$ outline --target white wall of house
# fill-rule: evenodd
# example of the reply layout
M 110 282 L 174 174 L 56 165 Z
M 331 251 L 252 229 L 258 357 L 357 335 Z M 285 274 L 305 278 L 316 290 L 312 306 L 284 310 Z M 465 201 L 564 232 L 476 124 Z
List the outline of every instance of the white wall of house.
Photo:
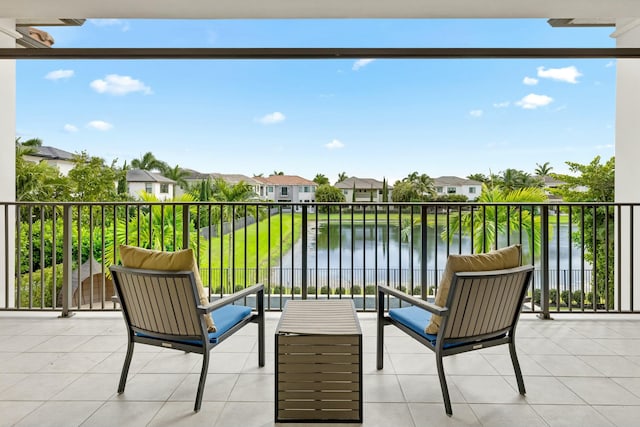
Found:
M 59 159 L 45 159 L 39 156 L 35 156 L 25 155 L 24 159 L 31 162 L 38 163 L 43 160 L 47 162 L 47 164 L 58 169 L 63 176 L 68 176 L 69 172 L 74 168 L 75 164 L 71 161 Z
M 481 185 L 437 185 L 436 188 L 436 193 L 438 196 L 449 195 L 461 195 L 466 196 L 470 200 L 474 200 L 480 195 L 481 191 Z
M 362 189 L 356 188 L 355 191 L 356 196 L 355 201 L 358 202 L 371 202 L 371 192 L 373 192 L 373 203 L 381 203 L 383 200 L 383 196 L 381 190 L 365 188 L 367 189 Z M 345 198 L 345 202 L 353 202 L 353 188 L 349 189 L 343 189 L 341 190 Z M 389 192 L 388 200 L 391 201 L 391 192 Z
M 640 59 L 618 59 L 617 64 L 616 122 L 615 159 L 615 202 L 638 202 L 640 198 L 637 184 L 640 180 L 640 169 L 637 164 L 640 157 L 640 145 L 638 139 L 640 132 L 640 122 L 638 118 L 638 103 L 640 99 Z M 621 268 L 618 273 L 623 284 L 621 297 L 623 308 L 628 307 L 630 299 L 629 284 L 633 279 L 634 289 L 634 304 L 636 309 L 640 308 L 640 267 L 640 251 L 636 250 L 640 242 L 640 209 L 634 208 L 634 224 L 632 236 L 631 229 L 630 213 L 622 212 L 622 216 L 618 222 L 622 228 L 620 233 L 621 239 L 615 243 L 620 252 L 620 259 L 615 262 L 620 262 Z M 636 48 L 640 47 L 640 19 L 619 19 L 613 36 L 616 40 L 616 47 L 621 48 L 632 47 Z M 634 256 L 631 260 L 631 245 L 635 245 Z M 632 278 L 630 272 L 633 264 L 636 267 Z
M 296 202 L 315 202 L 315 186 L 308 185 L 306 186 L 298 186 L 297 192 L 293 192 L 296 196 L 297 200 L 293 200 Z
M 15 148 L 16 126 L 16 69 L 15 60 L 1 60 L 0 65 L 0 145 L 4 154 L 0 159 L 0 201 L 7 202 L 15 201 Z M 8 214 L 9 218 L 5 218 L 5 211 L 3 207 L 0 211 L 0 240 L 0 289 L 4 289 L 8 279 L 9 283 L 9 294 L 0 291 L 0 306 L 14 307 L 15 294 L 13 285 L 15 272 L 15 241 L 14 236 L 15 212 L 10 209 Z M 21 36 L 15 31 L 15 20 L 0 18 L 0 48 L 15 48 L 16 39 Z M 4 227 L 4 223 L 8 223 L 7 235 Z
M 162 184 L 157 182 L 151 182 L 147 183 L 143 182 L 128 182 L 129 194 L 132 196 L 139 199 L 140 197 L 140 193 L 144 191 L 155 196 L 158 200 L 162 201 L 174 198 L 173 197 L 173 185 L 168 183 L 164 185 L 169 188 L 162 188 Z M 166 190 L 166 192 L 160 191 L 162 190 Z

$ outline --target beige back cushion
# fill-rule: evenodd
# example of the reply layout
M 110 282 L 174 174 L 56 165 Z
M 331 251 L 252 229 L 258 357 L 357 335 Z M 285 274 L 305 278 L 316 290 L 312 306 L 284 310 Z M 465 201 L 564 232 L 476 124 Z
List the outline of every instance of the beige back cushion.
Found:
M 119 250 L 122 263 L 124 267 L 164 271 L 192 271 L 195 279 L 199 294 L 200 304 L 206 305 L 210 302 L 206 291 L 203 286 L 192 248 L 173 252 L 169 252 L 152 250 L 131 246 L 121 245 Z M 209 332 L 215 332 L 216 328 L 210 315 L 203 315 L 207 325 Z
M 453 254 L 448 257 L 444 273 L 438 288 L 435 299 L 435 304 L 441 307 L 445 306 L 454 273 L 459 272 L 466 272 L 498 270 L 516 267 L 520 266 L 521 260 L 521 245 L 513 245 L 508 247 L 482 254 L 464 255 L 457 255 Z M 426 327 L 425 332 L 431 334 L 437 334 L 441 323 L 441 317 L 437 315 L 432 315 L 430 322 Z

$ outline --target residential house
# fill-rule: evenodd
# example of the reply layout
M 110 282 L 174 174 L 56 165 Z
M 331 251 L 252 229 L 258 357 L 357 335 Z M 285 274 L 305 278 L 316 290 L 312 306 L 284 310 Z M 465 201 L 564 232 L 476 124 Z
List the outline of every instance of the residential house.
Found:
M 174 190 L 176 182 L 161 175 L 161 174 L 139 169 L 129 169 L 126 177 L 128 185 L 129 194 L 139 199 L 141 191 L 154 195 L 158 200 L 163 201 L 173 199 L 174 195 Z
M 434 179 L 434 185 L 437 196 L 456 195 L 461 195 L 466 196 L 468 200 L 474 200 L 478 198 L 482 189 L 482 183 L 478 181 L 452 176 L 442 176 Z
M 291 203 L 311 203 L 315 202 L 315 194 L 318 184 L 302 177 L 294 175 L 271 175 L 268 177 L 255 177 L 255 179 L 263 184 L 264 188 L 264 198 L 272 201 Z M 299 210 L 298 206 L 295 210 Z
M 201 181 L 209 179 L 212 181 L 216 179 L 221 179 L 230 185 L 235 185 L 241 182 L 250 185 L 253 190 L 258 197 L 264 198 L 264 186 L 262 182 L 254 178 L 241 174 L 206 173 L 202 173 L 194 170 L 185 168 L 184 170 L 188 172 L 188 174 L 185 179 L 189 186 L 200 183 Z M 186 191 L 178 187 L 175 194 L 180 195 Z
M 75 154 L 50 146 L 34 146 L 28 148 L 33 148 L 34 153 L 22 156 L 25 160 L 37 163 L 43 161 L 47 162 L 50 166 L 56 167 L 62 175 L 67 176 L 69 172 L 75 167 L 74 158 Z
M 373 202 L 380 203 L 384 201 L 383 192 L 383 182 L 372 178 L 366 178 L 350 177 L 343 181 L 336 183 L 334 186 L 342 191 L 347 202 Z M 391 201 L 391 187 L 388 186 L 387 193 L 387 200 Z

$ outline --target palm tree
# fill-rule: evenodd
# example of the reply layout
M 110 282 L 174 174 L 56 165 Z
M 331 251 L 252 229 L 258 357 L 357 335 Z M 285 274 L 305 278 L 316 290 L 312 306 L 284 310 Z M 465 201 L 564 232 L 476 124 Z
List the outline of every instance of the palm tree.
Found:
M 532 218 L 531 210 L 516 206 L 490 205 L 474 208 L 470 211 L 465 211 L 459 216 L 452 217 L 449 226 L 444 229 L 442 233 L 443 238 L 448 238 L 450 241 L 460 233 L 468 235 L 473 234 L 473 248 L 476 253 L 486 252 L 492 249 L 499 235 L 522 231 L 539 254 L 541 232 L 539 222 L 539 217 Z M 482 191 L 477 203 L 543 203 L 547 198 L 542 188 L 533 187 L 508 190 L 495 187 L 490 189 L 484 184 Z
M 272 175 L 274 175 L 283 176 L 284 174 L 284 172 L 282 171 L 277 171 L 275 169 Z
M 318 173 L 314 178 L 313 181 L 319 185 L 328 184 L 329 184 L 329 179 L 323 174 Z
M 42 145 L 42 140 L 39 138 L 32 138 L 25 141 L 24 142 L 20 141 L 21 137 L 17 137 L 15 140 L 16 144 L 18 144 L 27 147 L 41 147 Z
M 242 202 L 247 202 L 255 199 L 256 195 L 250 185 L 242 181 L 234 185 L 228 183 L 220 178 L 216 178 L 213 182 L 212 189 L 213 187 L 212 199 L 216 201 L 226 203 L 221 206 L 221 210 L 220 214 L 223 222 L 228 222 L 232 223 L 235 219 L 244 215 L 244 209 L 235 211 L 233 203 Z M 235 244 L 235 237 L 233 232 L 229 232 L 229 256 L 231 256 L 233 248 Z M 247 207 L 247 215 L 250 210 L 252 214 L 257 216 L 258 213 L 254 210 Z M 223 230 L 220 230 L 220 236 L 223 237 Z M 228 264 L 232 267 L 233 260 Z
M 486 183 L 491 179 L 485 175 L 481 173 L 473 173 L 475 174 L 468 175 L 467 178 L 468 179 L 477 181 L 482 183 Z
M 429 199 L 435 196 L 436 194 L 434 183 L 433 179 L 426 174 L 420 174 L 417 172 L 413 172 L 406 176 L 402 181 L 407 183 L 411 185 L 414 189 L 417 194 L 423 199 Z
M 164 170 L 163 175 L 168 178 L 176 182 L 174 186 L 174 195 L 175 193 L 175 185 L 176 185 L 183 189 L 187 188 L 188 184 L 185 178 L 190 174 L 185 170 L 180 168 L 177 164 L 174 168 L 168 167 Z
M 150 171 L 154 170 L 163 171 L 167 168 L 167 164 L 163 161 L 159 160 L 154 156 L 152 152 L 146 152 L 141 158 L 132 160 L 131 165 L 132 168 L 146 170 Z
M 116 233 L 108 233 L 106 239 L 103 260 L 107 267 L 117 262 L 119 258 L 116 248 L 124 244 L 134 244 L 149 249 L 174 251 L 185 248 L 182 239 L 183 222 L 182 205 L 175 206 L 154 204 L 141 209 L 139 219 L 137 216 L 118 219 L 116 223 Z M 192 230 L 190 234 L 190 245 L 199 256 L 199 260 L 207 261 L 208 246 L 206 239 L 198 238 L 197 230 Z M 195 199 L 189 194 L 184 194 L 171 201 L 189 203 Z M 154 196 L 143 192 L 141 196 L 142 201 L 151 203 L 160 201 Z
M 545 162 L 545 163 L 541 165 L 537 163 L 536 164 L 536 168 L 534 172 L 536 175 L 541 177 L 548 176 L 553 169 L 553 168 L 554 167 L 550 166 L 550 162 Z
M 429 199 L 435 196 L 436 192 L 434 182 L 435 181 L 426 174 L 423 174 L 418 177 L 416 182 L 417 186 L 419 192 L 424 198 Z
M 346 172 L 342 172 L 338 174 L 337 184 L 338 183 L 345 181 L 347 178 L 348 180 L 348 176 Z

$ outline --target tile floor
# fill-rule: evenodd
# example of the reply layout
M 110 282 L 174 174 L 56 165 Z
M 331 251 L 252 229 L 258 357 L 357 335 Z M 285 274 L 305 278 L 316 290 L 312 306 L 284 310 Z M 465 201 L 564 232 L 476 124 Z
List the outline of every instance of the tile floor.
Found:
M 143 345 L 136 348 L 125 394 L 117 395 L 116 390 L 126 346 L 124 325 L 119 313 L 80 313 L 69 319 L 58 319 L 56 313 L 0 313 L 0 426 L 178 426 L 253 427 L 274 425 L 274 379 L 273 334 L 279 313 L 267 313 L 267 365 L 263 368 L 257 368 L 256 329 L 252 324 L 213 350 L 202 409 L 198 414 L 192 412 L 201 357 Z M 449 357 L 445 361 L 454 413 L 452 418 L 445 416 L 433 354 L 390 326 L 386 331 L 385 368 L 379 372 L 375 368 L 375 315 L 363 314 L 360 318 L 364 336 L 364 426 L 418 427 L 425 426 L 640 426 L 640 317 L 628 315 L 578 315 L 556 316 L 556 320 L 545 321 L 523 314 L 519 325 L 517 345 L 527 388 L 527 397 L 519 396 L 506 346 Z

